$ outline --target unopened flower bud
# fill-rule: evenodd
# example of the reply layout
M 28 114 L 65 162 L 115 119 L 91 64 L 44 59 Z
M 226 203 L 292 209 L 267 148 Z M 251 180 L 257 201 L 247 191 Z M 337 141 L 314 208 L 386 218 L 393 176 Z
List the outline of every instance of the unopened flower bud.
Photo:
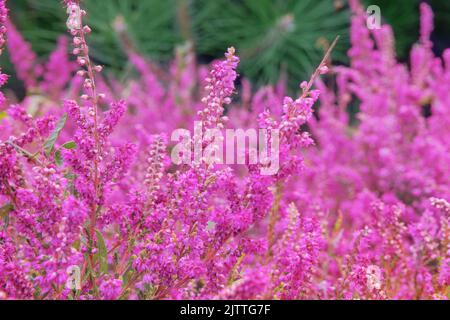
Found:
M 327 74 L 329 72 L 329 68 L 327 66 L 323 66 L 319 69 L 321 75 L 322 74 Z
M 307 88 L 308 84 L 306 81 L 304 81 L 300 84 L 300 88 L 304 90 L 305 89 Z
M 92 81 L 88 79 L 86 79 L 84 83 L 84 87 L 87 88 L 92 88 Z

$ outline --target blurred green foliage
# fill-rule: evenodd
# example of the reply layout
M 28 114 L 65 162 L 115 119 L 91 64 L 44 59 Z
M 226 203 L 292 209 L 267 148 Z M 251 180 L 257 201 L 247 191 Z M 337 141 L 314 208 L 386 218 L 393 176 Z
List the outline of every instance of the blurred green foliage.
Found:
M 200 59 L 207 61 L 221 56 L 228 46 L 234 45 L 242 59 L 241 72 L 259 84 L 277 81 L 281 72 L 296 84 L 301 80 L 306 79 L 313 68 L 319 63 L 326 48 L 336 35 L 341 35 L 341 39 L 333 54 L 333 59 L 344 62 L 348 43 L 349 9 L 346 0 L 83 0 L 88 13 L 88 22 L 93 31 L 90 41 L 92 54 L 98 62 L 109 66 L 109 70 L 121 71 L 127 64 L 123 46 L 124 41 L 116 30 L 124 29 L 129 40 L 140 52 L 161 63 L 169 61 L 176 46 L 186 41 L 192 41 Z M 66 15 L 59 0 L 15 0 L 9 2 L 14 22 L 39 55 L 47 55 L 55 46 L 56 38 L 65 32 Z M 406 57 L 410 47 L 417 39 L 419 26 L 418 0 L 364 0 L 366 5 L 373 4 L 380 6 L 384 20 L 393 25 L 400 57 Z M 437 22 L 439 29 L 448 32 L 450 1 L 431 0 L 432 7 L 436 6 Z
M 337 59 L 344 60 L 348 39 L 348 27 L 349 13 L 342 3 L 329 0 L 263 0 L 219 1 L 201 0 L 196 2 L 192 12 L 198 12 L 203 14 L 195 16 L 194 23 L 195 45 L 200 54 L 219 55 L 226 46 L 235 45 L 242 60 L 242 71 L 255 82 L 260 84 L 278 81 L 280 72 L 285 72 L 290 79 L 306 79 L 320 61 L 324 53 L 329 45 L 337 35 L 341 35 L 341 39 L 332 56 Z
M 400 58 L 405 58 L 408 54 L 413 43 L 416 42 L 419 36 L 419 5 L 420 1 L 416 0 L 364 0 L 364 2 L 367 6 L 372 5 L 376 5 L 380 7 L 382 16 L 384 22 L 388 22 L 392 27 L 394 31 L 397 51 Z

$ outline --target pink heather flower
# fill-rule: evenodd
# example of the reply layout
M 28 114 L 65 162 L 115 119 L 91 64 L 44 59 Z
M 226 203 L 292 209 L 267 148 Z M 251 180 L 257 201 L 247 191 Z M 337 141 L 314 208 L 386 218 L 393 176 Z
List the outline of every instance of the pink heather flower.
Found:
M 289 219 L 287 228 L 282 238 L 278 243 L 274 260 L 272 270 L 272 286 L 276 293 L 278 287 L 280 291 L 276 296 L 281 299 L 297 299 L 302 297 L 306 297 L 313 292 L 311 287 L 312 277 L 315 272 L 322 243 L 319 222 L 313 219 L 302 217 L 295 206 L 292 203 L 288 209 Z
M 7 29 L 6 25 L 8 17 L 8 10 L 5 5 L 6 1 L 7 0 L 0 0 L 0 54 L 2 53 L 4 45 L 5 45 L 6 41 L 6 37 Z M 2 73 L 0 68 L 0 88 L 4 86 L 8 79 L 8 75 Z M 3 93 L 4 92 L 0 92 L 0 107 L 5 103 L 6 99 Z
M 205 108 L 199 112 L 200 119 L 203 121 L 204 128 L 216 127 L 221 121 L 224 109 L 223 106 L 231 103 L 231 96 L 233 93 L 235 88 L 234 83 L 237 77 L 236 69 L 239 63 L 239 58 L 235 56 L 235 50 L 232 46 L 225 54 L 226 60 L 218 62 L 215 62 L 208 78 L 206 79 L 207 85 L 205 89 L 208 95 L 201 100 L 205 104 Z
M 8 108 L 8 113 L 10 117 L 17 121 L 19 121 L 26 125 L 27 127 L 31 127 L 33 124 L 33 119 L 31 115 L 27 113 L 23 106 L 19 105 L 10 105 L 9 110 Z
M 118 299 L 120 294 L 122 291 L 122 281 L 118 279 L 112 279 L 106 280 L 102 282 L 102 283 L 99 289 L 102 299 L 107 300 L 113 300 Z
M 235 84 L 239 59 L 231 47 L 224 59 L 207 66 L 197 64 L 191 47 L 179 48 L 168 70 L 126 48 L 137 73 L 123 79 L 101 74 L 103 67 L 95 65 L 88 54 L 90 28 L 83 23 L 85 13 L 77 0 L 67 1 L 71 43 L 62 38 L 39 74 L 34 73 L 34 55 L 16 30 L 12 29 L 12 59 L 28 88 L 38 87 L 40 91 L 21 100 L 13 96 L 0 115 L 0 299 L 430 299 L 446 299 L 450 282 L 450 200 L 448 108 L 450 104 L 450 50 L 445 51 L 441 60 L 431 51 L 432 11 L 427 5 L 421 5 L 421 41 L 413 48 L 409 65 L 396 60 L 392 29 L 384 24 L 380 30 L 367 30 L 365 13 L 358 0 L 349 1 L 352 12 L 349 66 L 330 66 L 326 56 L 308 82 L 301 82 L 299 97 L 286 97 L 286 80 L 254 90 L 245 78 L 239 90 Z M 280 131 L 280 171 L 271 177 L 260 174 L 260 164 L 241 166 L 176 166 L 168 157 L 175 143 L 168 139 L 175 128 L 189 128 L 198 118 L 206 123 L 206 128 L 262 128 Z M 0 47 L 5 43 L 6 1 L 0 0 Z M 67 288 L 72 276 L 66 272 L 72 267 L 81 272 L 80 290 Z M 336 87 L 329 88 L 318 76 L 332 68 Z M 356 103 L 360 109 L 353 117 L 346 111 Z M 0 74 L 0 85 L 4 84 L 8 76 Z M 232 95 L 240 90 L 240 94 L 231 105 Z M 61 129 L 61 120 L 67 112 L 67 121 Z M 68 51 L 76 55 L 70 63 Z M 320 98 L 320 109 L 314 106 Z
M 421 3 L 420 8 L 421 15 L 420 34 L 420 40 L 423 45 L 427 47 L 431 47 L 432 46 L 432 42 L 430 41 L 430 37 L 432 32 L 434 28 L 434 24 L 433 21 L 434 15 L 429 5 L 425 3 Z
M 54 92 L 54 94 L 62 92 L 64 88 L 69 82 L 71 80 L 73 71 L 75 71 L 76 68 L 74 63 L 70 61 L 68 54 L 68 41 L 67 37 L 59 37 L 58 44 L 56 50 L 52 52 L 47 63 L 44 67 L 43 81 L 41 82 L 41 86 L 44 91 Z
M 22 81 L 27 89 L 31 89 L 37 86 L 37 82 L 36 78 L 41 74 L 35 70 L 39 70 L 40 68 L 37 64 L 37 58 L 36 54 L 32 50 L 31 45 L 26 41 L 18 31 L 11 21 L 8 20 L 6 23 L 8 40 L 7 44 L 10 54 L 11 60 L 15 67 L 18 78 Z
M 144 183 L 147 187 L 147 196 L 149 201 L 155 201 L 156 193 L 159 191 L 161 179 L 163 178 L 164 172 L 164 159 L 166 151 L 166 143 L 164 137 L 156 136 L 150 148 L 147 160 L 148 167 L 147 168 Z
M 126 102 L 122 100 L 116 103 L 112 103 L 109 110 L 105 113 L 104 118 L 100 125 L 98 129 L 100 137 L 104 139 L 113 132 L 112 131 L 117 125 L 120 119 L 124 114 L 126 110 Z
M 129 52 L 128 56 L 129 56 L 130 61 L 140 73 L 143 79 L 144 89 L 149 92 L 152 92 L 152 94 L 155 98 L 155 103 L 160 103 L 164 95 L 164 90 L 161 84 L 158 80 L 153 70 L 151 65 L 141 56 L 134 52 Z
M 32 285 L 28 280 L 22 267 L 18 264 L 18 260 L 15 259 L 17 253 L 14 244 L 3 230 L 0 234 L 0 243 L 2 244 L 0 247 L 0 291 L 1 295 L 0 299 L 10 299 L 14 298 L 19 299 L 31 299 L 33 295 L 33 289 Z
M 8 9 L 6 6 L 6 0 L 1 0 L 0 3 L 0 47 L 3 48 L 3 47 L 6 42 L 5 36 L 6 34 L 6 27 L 5 25 L 7 21 L 8 17 Z
M 432 205 L 438 209 L 442 210 L 444 212 L 448 215 L 450 214 L 450 203 L 444 199 L 434 198 L 434 197 L 429 199 Z

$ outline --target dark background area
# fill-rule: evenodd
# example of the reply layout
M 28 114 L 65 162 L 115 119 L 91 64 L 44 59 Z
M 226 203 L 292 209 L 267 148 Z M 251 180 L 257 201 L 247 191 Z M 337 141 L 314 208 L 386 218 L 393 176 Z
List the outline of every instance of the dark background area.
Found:
M 300 80 L 307 79 L 312 70 L 320 61 L 324 51 L 338 33 L 342 37 L 333 53 L 333 60 L 346 64 L 346 54 L 349 44 L 348 32 L 350 15 L 347 0 L 84 0 L 84 6 L 88 12 L 88 22 L 94 31 L 89 39 L 92 55 L 97 62 L 106 65 L 108 72 L 119 74 L 127 68 L 123 34 L 139 52 L 164 65 L 173 57 L 175 48 L 188 42 L 192 43 L 199 60 L 206 63 L 221 56 L 228 46 L 235 46 L 242 60 L 239 72 L 249 78 L 257 85 L 272 83 L 278 80 L 281 72 L 286 75 L 292 86 L 296 86 Z M 43 60 L 55 47 L 57 38 L 65 33 L 66 14 L 59 0 L 15 0 L 9 2 L 13 22 Z M 419 0 L 365 0 L 366 5 L 378 5 L 381 9 L 382 19 L 393 26 L 396 38 L 396 45 L 399 59 L 406 61 L 411 47 L 419 37 Z M 436 27 L 433 37 L 437 53 L 450 46 L 450 0 L 427 0 L 434 10 Z M 2 58 L 2 64 L 8 73 L 13 73 L 6 53 Z M 10 86 L 20 85 L 12 79 Z M 122 36 L 118 30 L 123 30 Z

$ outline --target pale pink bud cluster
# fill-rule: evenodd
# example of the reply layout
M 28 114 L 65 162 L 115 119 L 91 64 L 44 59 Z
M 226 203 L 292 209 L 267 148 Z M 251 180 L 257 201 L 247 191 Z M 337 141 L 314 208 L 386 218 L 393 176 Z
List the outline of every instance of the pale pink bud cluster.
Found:
M 149 200 L 153 200 L 157 192 L 160 188 L 160 182 L 163 177 L 164 169 L 164 156 L 166 152 L 166 144 L 161 136 L 156 136 L 154 141 L 151 146 L 148 154 L 147 163 L 148 166 L 146 171 L 144 183 L 147 187 L 147 189 Z
M 7 0 L 0 0 L 0 55 L 2 54 L 4 46 L 6 42 L 6 37 L 7 29 L 6 24 L 8 17 L 8 10 L 5 5 L 6 1 Z M 0 68 L 0 88 L 4 86 L 8 79 L 7 75 L 2 73 Z M 3 105 L 6 99 L 4 96 L 3 92 L 0 92 L 0 107 Z
M 76 74 L 84 79 L 83 86 L 89 94 L 82 95 L 82 99 L 87 101 L 92 100 L 94 104 L 100 98 L 96 91 L 95 84 L 95 74 L 100 73 L 103 68 L 99 65 L 93 65 L 89 56 L 89 46 L 87 45 L 85 36 L 93 31 L 91 29 L 88 25 L 83 25 L 83 17 L 87 15 L 86 11 L 81 9 L 78 3 L 79 2 L 67 1 L 68 20 L 67 25 L 71 34 L 73 37 L 72 44 L 73 42 L 73 48 L 72 52 L 77 58 L 77 62 L 81 69 Z
M 224 105 L 227 105 L 231 103 L 231 96 L 235 89 L 234 82 L 237 77 L 236 69 L 239 63 L 239 58 L 235 54 L 235 50 L 232 46 L 225 54 L 227 60 L 215 62 L 208 78 L 206 79 L 207 85 L 205 89 L 208 95 L 201 100 L 205 105 L 204 109 L 198 113 L 203 122 L 203 125 L 207 128 L 213 128 L 217 126 L 221 123 L 224 110 Z

